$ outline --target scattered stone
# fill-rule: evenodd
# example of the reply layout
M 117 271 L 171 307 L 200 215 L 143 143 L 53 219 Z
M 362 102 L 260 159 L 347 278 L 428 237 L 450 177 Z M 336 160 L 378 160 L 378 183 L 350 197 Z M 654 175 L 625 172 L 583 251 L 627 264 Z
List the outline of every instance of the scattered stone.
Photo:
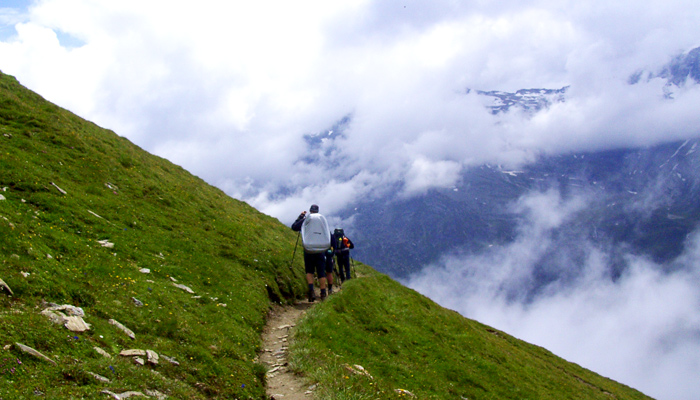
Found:
M 117 321 L 111 318 L 108 322 L 116 327 L 121 330 L 128 335 L 131 339 L 135 339 L 135 335 L 134 332 L 127 328 L 123 325 Z
M 22 271 L 20 272 L 26 279 L 30 274 L 30 273 Z
M 103 247 L 109 248 L 113 248 L 114 247 L 114 243 L 110 242 L 109 241 L 105 239 L 106 240 L 99 240 L 98 243 Z
M 147 362 L 150 364 L 155 365 L 159 364 L 159 356 L 155 351 L 151 350 L 146 350 L 147 356 Z
M 173 283 L 173 287 L 174 286 L 187 292 L 191 294 L 192 294 L 196 293 L 190 288 L 186 286 L 181 284 Z
M 156 352 L 152 350 L 132 349 L 122 350 L 119 354 L 120 356 L 129 357 L 134 357 L 135 362 L 140 365 L 145 365 L 144 360 L 140 357 L 146 357 L 148 364 L 155 365 L 159 364 L 159 356 Z
M 173 358 L 166 356 L 161 354 L 160 357 L 164 359 L 167 362 L 175 366 L 179 366 L 181 364 Z
M 138 271 L 145 274 L 150 274 L 150 269 L 146 268 L 142 268 Z
M 369 372 L 364 369 L 361 365 L 357 365 L 351 366 L 347 364 L 344 364 L 345 369 L 349 371 L 351 373 L 358 375 L 362 375 L 366 376 L 370 379 L 374 379 L 373 378 L 369 373 Z
M 23 352 L 31 355 L 38 358 L 56 365 L 56 362 L 34 349 L 25 345 L 19 343 L 15 343 L 16 346 Z
M 51 182 L 49 183 L 53 186 L 60 192 L 64 195 L 67 195 L 67 192 L 59 187 L 53 182 Z
M 83 320 L 85 314 L 82 308 L 71 306 L 73 305 L 62 305 L 58 306 L 54 306 L 44 309 L 41 313 L 49 318 L 52 322 L 62 325 L 71 331 L 79 333 L 90 329 L 90 325 Z M 65 314 L 61 311 L 65 311 Z
M 146 350 L 136 349 L 129 349 L 127 350 L 123 350 L 118 354 L 121 356 L 127 357 L 140 356 L 144 356 L 148 355 Z
M 170 278 L 172 282 L 177 282 L 177 279 L 171 276 Z
M 109 353 L 102 349 L 98 347 L 93 347 L 96 352 L 103 356 L 107 358 L 112 358 L 112 357 Z
M 0 290 L 6 290 L 10 295 L 14 296 L 14 294 L 8 285 L 0 278 Z
M 143 302 L 142 302 L 134 297 L 132 297 L 132 301 L 134 302 L 135 306 L 140 307 L 144 306 Z
M 16 254 L 13 254 L 9 257 L 12 259 L 14 259 L 19 260 L 20 258 L 20 256 Z
M 88 374 L 97 380 L 104 383 L 110 383 L 110 381 L 109 379 L 105 377 L 89 371 L 86 371 L 87 373 Z
M 156 390 L 147 390 L 149 389 L 145 390 L 145 394 L 149 396 L 154 397 L 158 400 L 163 400 L 167 398 L 168 397 L 167 395 Z
M 145 365 L 145 361 L 140 357 L 134 357 L 133 360 L 134 363 L 140 366 L 144 366 Z
M 104 390 L 100 392 L 103 394 L 106 394 L 117 400 L 121 400 L 136 396 L 143 397 L 147 397 L 147 396 L 140 392 L 132 391 L 122 392 L 124 393 L 119 394 L 112 392 L 108 390 Z
M 6 198 L 2 195 L 0 193 L 0 201 L 6 200 Z
M 103 219 L 104 219 L 104 218 L 94 212 L 90 210 L 86 210 L 89 211 L 87 212 L 98 218 Z
M 395 393 L 396 392 L 400 395 L 405 395 L 411 397 L 415 397 L 415 395 L 409 391 L 404 389 L 395 389 Z

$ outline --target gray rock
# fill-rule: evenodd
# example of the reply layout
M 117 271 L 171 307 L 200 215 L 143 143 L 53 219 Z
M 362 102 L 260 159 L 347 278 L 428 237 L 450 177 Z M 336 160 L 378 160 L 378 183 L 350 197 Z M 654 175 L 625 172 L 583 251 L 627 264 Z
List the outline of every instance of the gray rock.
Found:
M 111 318 L 108 322 L 112 325 L 113 325 L 128 335 L 131 339 L 135 339 L 135 335 L 134 332 L 127 328 L 119 322 Z
M 129 349 L 127 350 L 123 350 L 118 354 L 121 356 L 127 357 L 138 356 L 144 356 L 148 355 L 146 350 L 136 349 Z
M 5 280 L 0 279 L 0 290 L 4 289 L 5 290 L 11 295 L 14 296 L 14 294 L 10 288 L 4 281 Z
M 190 288 L 186 286 L 181 284 L 173 283 L 173 287 L 174 286 L 187 292 L 191 294 L 192 294 L 196 293 Z
M 87 375 L 88 374 L 97 380 L 104 383 L 110 383 L 110 381 L 109 379 L 105 377 L 89 371 L 86 371 Z
M 93 347 L 96 352 L 103 356 L 107 358 L 112 358 L 112 356 L 104 350 L 98 347 Z
M 31 355 L 38 358 L 56 365 L 56 362 L 34 349 L 25 345 L 19 343 L 15 343 L 16 346 L 23 352 Z
M 179 366 L 181 364 L 173 358 L 161 354 L 160 357 L 162 358 L 169 363 L 175 366 Z
M 103 394 L 106 394 L 112 397 L 113 399 L 120 400 L 126 399 L 132 397 L 147 397 L 147 396 L 140 392 L 135 391 L 131 391 L 123 392 L 119 394 L 112 392 L 108 390 L 104 390 L 100 392 Z
M 151 350 L 146 350 L 147 360 L 148 363 L 153 365 L 157 365 L 159 362 L 159 356 L 155 351 Z
M 53 322 L 57 324 L 61 324 L 71 331 L 80 333 L 90 329 L 90 325 L 83 320 L 85 314 L 82 308 L 76 307 L 69 305 L 61 305 L 59 306 L 54 306 L 44 309 L 41 313 L 49 318 Z

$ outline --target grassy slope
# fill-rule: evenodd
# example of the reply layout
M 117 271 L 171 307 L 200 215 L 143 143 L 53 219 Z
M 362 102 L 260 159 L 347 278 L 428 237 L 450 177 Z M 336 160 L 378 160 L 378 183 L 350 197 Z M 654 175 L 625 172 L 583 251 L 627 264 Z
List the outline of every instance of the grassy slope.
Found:
M 30 398 L 35 389 L 52 398 L 68 398 L 68 394 L 93 398 L 100 388 L 140 390 L 153 389 L 183 398 L 212 397 L 260 397 L 264 395 L 263 370 L 253 362 L 259 349 L 259 334 L 271 300 L 304 294 L 301 258 L 296 259 L 294 276 L 289 268 L 296 235 L 286 226 L 227 195 L 169 162 L 149 154 L 120 137 L 51 104 L 19 85 L 13 77 L 0 75 L 0 191 L 6 200 L 0 202 L 0 276 L 14 292 L 13 298 L 0 292 L 0 346 L 21 342 L 55 359 L 59 366 L 48 365 L 18 352 L 14 347 L 0 356 L 0 398 Z M 40 315 L 43 301 L 82 307 L 93 330 L 74 335 Z M 162 362 L 157 368 L 161 375 L 149 373 L 147 368 L 136 368 L 127 358 L 105 359 L 92 349 L 97 345 L 114 355 L 124 348 L 152 349 L 180 361 L 179 368 Z M 107 323 L 112 317 L 137 333 L 133 341 Z M 85 374 L 87 370 L 114 380 L 106 386 Z M 194 290 L 197 297 L 173 286 L 171 277 Z M 115 244 L 114 248 L 102 247 L 97 241 L 106 239 Z M 136 308 L 132 296 L 146 304 Z M 139 273 L 140 268 L 150 268 L 150 274 Z M 62 195 L 51 183 L 68 192 Z
M 20 86 L 12 76 L 0 75 L 0 191 L 7 200 L 0 200 L 0 277 L 14 290 L 14 297 L 0 292 L 0 399 L 36 398 L 35 392 L 48 398 L 101 398 L 100 391 L 157 390 L 176 398 L 262 398 L 264 394 L 264 370 L 254 362 L 260 346 L 259 334 L 271 301 L 304 296 L 301 257 L 297 257 L 293 272 L 288 268 L 296 237 L 288 227 L 217 190 L 168 161 L 149 155 L 124 139 L 51 104 Z M 393 389 L 405 388 L 424 398 L 609 398 L 645 398 L 641 394 L 560 359 L 548 352 L 450 312 L 360 263 L 357 268 L 368 277 L 347 282 L 342 293 L 312 310 L 298 329 L 293 365 L 313 380 L 321 381 L 319 392 L 321 398 L 402 398 Z M 92 329 L 78 335 L 50 322 L 40 312 L 46 302 L 81 306 Z M 179 360 L 179 367 L 163 361 L 156 367 L 139 367 L 116 353 L 125 348 L 151 349 Z M 57 361 L 55 366 L 18 352 L 15 341 L 31 346 Z M 113 317 L 137 333 L 133 341 L 107 323 Z M 374 376 L 373 380 L 346 371 L 344 364 L 361 364 Z M 196 291 L 196 297 L 173 286 L 172 277 Z M 114 355 L 112 359 L 103 358 L 92 349 L 97 345 Z M 94 380 L 87 371 L 112 379 L 108 385 Z M 103 247 L 96 241 L 106 239 L 115 244 L 114 248 Z M 146 304 L 137 308 L 132 296 Z M 150 275 L 139 272 L 140 268 L 151 269 Z M 68 192 L 62 195 L 51 183 Z
M 390 399 L 411 397 L 395 390 L 406 389 L 421 399 L 649 399 L 642 393 L 566 361 L 539 347 L 527 343 L 441 307 L 425 297 L 382 274 L 358 263 L 359 268 L 366 277 L 346 282 L 340 296 L 333 296 L 320 307 L 313 308 L 297 328 L 294 345 L 291 350 L 293 367 L 306 372 L 322 385 L 323 398 L 350 399 Z M 360 364 L 373 378 L 354 373 L 346 367 Z

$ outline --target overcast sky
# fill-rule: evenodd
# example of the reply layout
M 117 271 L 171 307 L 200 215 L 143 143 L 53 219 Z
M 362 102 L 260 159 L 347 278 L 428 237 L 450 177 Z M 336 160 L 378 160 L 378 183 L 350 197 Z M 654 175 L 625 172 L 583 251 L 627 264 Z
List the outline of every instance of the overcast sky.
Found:
M 150 152 L 170 160 L 234 196 L 287 223 L 315 201 L 327 215 L 351 206 L 358 196 L 371 196 L 389 183 L 404 182 L 404 195 L 419 194 L 433 186 L 453 186 L 463 168 L 487 162 L 513 166 L 541 154 L 647 144 L 698 135 L 700 92 L 696 85 L 677 90 L 673 100 L 664 99 L 660 78 L 628 86 L 628 77 L 641 69 L 656 72 L 674 56 L 700 46 L 700 8 L 695 0 L 575 1 L 571 0 L 503 1 L 404 0 L 270 1 L 200 1 L 196 2 L 127 0 L 115 1 L 86 0 L 3 1 L 0 10 L 0 69 L 51 101 L 125 137 Z M 561 88 L 568 85 L 567 100 L 531 118 L 515 113 L 493 117 L 484 106 L 484 98 L 465 89 L 514 91 L 524 88 Z M 342 160 L 342 173 L 300 162 L 309 152 L 304 135 L 323 133 L 348 114 L 352 119 L 334 151 L 335 160 Z

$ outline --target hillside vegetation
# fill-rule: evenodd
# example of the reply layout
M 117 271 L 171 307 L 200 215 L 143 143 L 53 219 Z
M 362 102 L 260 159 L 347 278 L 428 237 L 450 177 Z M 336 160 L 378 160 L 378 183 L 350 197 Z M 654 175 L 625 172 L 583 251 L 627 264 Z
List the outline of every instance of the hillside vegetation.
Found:
M 290 303 L 306 294 L 301 256 L 292 259 L 297 237 L 287 226 L 228 196 L 172 163 L 144 152 L 129 141 L 63 110 L 21 86 L 12 76 L 0 75 L 0 286 L 0 378 L 0 399 L 55 399 L 108 398 L 114 393 L 136 391 L 153 398 L 202 399 L 261 399 L 265 397 L 265 368 L 256 361 L 261 350 L 260 334 L 272 303 Z M 550 353 L 447 310 L 368 267 L 355 262 L 362 278 L 347 282 L 341 292 L 313 308 L 299 325 L 291 351 L 292 367 L 308 378 L 310 385 L 320 382 L 315 391 L 318 398 L 363 399 L 415 397 L 454 399 L 591 398 L 644 399 L 645 395 L 555 357 Z M 68 330 L 77 320 L 89 324 L 89 331 Z M 23 346 L 36 350 L 47 358 L 26 353 Z
M 227 195 L 166 160 L 150 155 L 125 139 L 81 119 L 20 86 L 14 78 L 3 74 L 0 78 L 0 192 L 6 200 L 0 200 L 0 276 L 15 294 L 0 293 L 0 345 L 7 347 L 0 358 L 1 399 L 35 398 L 34 392 L 45 394 L 46 398 L 95 398 L 103 386 L 117 391 L 153 389 L 180 398 L 260 398 L 264 396 L 264 369 L 254 362 L 259 350 L 259 335 L 271 302 L 296 297 L 305 291 L 301 256 L 297 258 L 293 271 L 289 268 L 297 235 L 276 220 Z M 82 307 L 90 330 L 77 334 L 51 322 L 42 312 L 50 303 Z M 161 359 L 155 368 L 134 366 L 132 358 L 116 356 L 123 349 L 148 349 L 175 359 L 179 366 Z M 55 361 L 55 365 L 19 353 L 15 342 L 34 348 Z M 112 318 L 134 332 L 135 340 L 108 323 Z M 110 385 L 96 381 L 87 371 L 110 379 Z M 113 356 L 110 360 L 92 349 L 97 346 Z M 174 284 L 187 286 L 192 293 Z

